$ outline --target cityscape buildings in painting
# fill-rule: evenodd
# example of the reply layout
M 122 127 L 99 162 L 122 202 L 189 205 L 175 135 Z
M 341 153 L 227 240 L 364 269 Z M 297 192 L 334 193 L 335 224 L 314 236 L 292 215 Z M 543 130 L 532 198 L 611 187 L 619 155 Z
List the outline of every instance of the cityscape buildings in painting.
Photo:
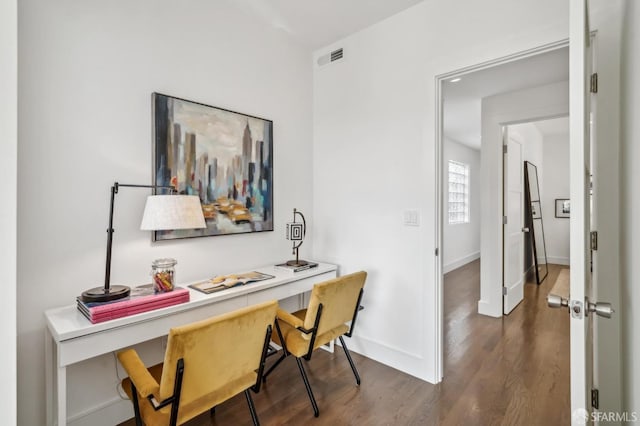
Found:
M 273 164 L 272 121 L 262 119 L 160 94 L 153 93 L 155 144 L 154 163 L 155 185 L 174 186 L 180 194 L 199 195 L 207 225 L 206 229 L 194 230 L 158 231 L 155 236 L 156 240 L 264 231 L 273 231 L 272 203 L 273 187 Z

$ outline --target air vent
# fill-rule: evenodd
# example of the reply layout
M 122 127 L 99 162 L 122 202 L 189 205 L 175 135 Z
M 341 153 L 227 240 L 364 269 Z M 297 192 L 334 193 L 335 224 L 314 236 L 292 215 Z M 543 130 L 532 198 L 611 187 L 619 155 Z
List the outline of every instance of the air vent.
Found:
M 343 49 L 341 48 L 333 51 L 318 58 L 317 63 L 320 67 L 321 66 L 343 59 Z

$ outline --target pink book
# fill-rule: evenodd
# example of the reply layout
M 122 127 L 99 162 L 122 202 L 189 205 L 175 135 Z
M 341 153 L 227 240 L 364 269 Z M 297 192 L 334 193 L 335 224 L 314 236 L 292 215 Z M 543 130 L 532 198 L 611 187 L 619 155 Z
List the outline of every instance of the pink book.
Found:
M 93 308 L 89 308 L 89 312 L 90 316 L 89 320 L 93 323 L 103 322 L 109 320 L 123 317 L 145 312 L 190 301 L 188 292 L 180 297 L 165 299 L 140 305 L 131 306 L 116 310 L 100 312 L 92 312 Z
M 94 304 L 90 303 L 85 303 L 92 313 L 107 312 L 151 303 L 155 303 L 162 300 L 178 298 L 189 293 L 187 289 L 179 287 L 175 287 L 173 291 L 161 293 L 154 293 L 152 286 L 150 289 L 145 286 L 132 288 L 130 297 L 123 299 L 105 303 L 98 303 Z
M 133 288 L 129 297 L 125 299 L 102 303 L 86 303 L 78 300 L 77 304 L 79 309 L 92 323 L 105 321 L 109 319 L 113 319 L 144 312 L 189 301 L 189 290 L 176 286 L 172 292 L 155 293 L 151 284 Z

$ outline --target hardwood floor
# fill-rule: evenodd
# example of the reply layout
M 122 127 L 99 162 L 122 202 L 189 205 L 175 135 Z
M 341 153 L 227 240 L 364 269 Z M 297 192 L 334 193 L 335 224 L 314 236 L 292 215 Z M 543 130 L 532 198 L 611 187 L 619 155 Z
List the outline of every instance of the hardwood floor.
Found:
M 548 278 L 539 286 L 530 282 L 525 285 L 525 300 L 508 316 L 501 318 L 488 318 L 477 314 L 477 302 L 479 298 L 479 260 L 447 274 L 444 279 L 445 369 L 444 382 L 432 385 L 371 360 L 352 353 L 362 379 L 362 386 L 358 387 L 341 348 L 337 347 L 334 355 L 319 349 L 305 366 L 320 409 L 320 417 L 315 419 L 294 359 L 289 357 L 271 376 L 259 394 L 252 395 L 262 425 L 299 425 L 304 423 L 325 425 L 570 425 L 569 374 L 569 315 L 563 310 L 554 310 L 546 307 L 546 296 L 562 266 L 550 265 Z M 215 415 L 204 414 L 189 422 L 188 426 L 221 425 L 251 425 L 251 420 L 245 399 L 242 393 L 217 407 Z M 121 424 L 134 425 L 133 419 Z
M 440 405 L 446 407 L 446 412 L 440 412 L 440 424 L 454 425 L 458 424 L 543 425 L 570 424 L 569 373 L 569 316 L 567 311 L 547 308 L 546 297 L 563 266 L 549 264 L 549 274 L 540 286 L 533 283 L 525 284 L 525 298 L 507 317 L 491 318 L 477 314 L 477 301 L 479 297 L 479 285 L 468 285 L 479 282 L 479 260 L 445 275 L 444 285 L 445 339 L 445 379 L 439 386 L 438 396 Z

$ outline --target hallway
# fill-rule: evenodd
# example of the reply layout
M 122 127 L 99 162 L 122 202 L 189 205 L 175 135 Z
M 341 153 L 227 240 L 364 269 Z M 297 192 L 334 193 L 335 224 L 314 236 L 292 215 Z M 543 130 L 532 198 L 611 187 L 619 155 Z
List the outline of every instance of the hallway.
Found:
M 477 314 L 477 302 L 479 297 L 480 262 L 479 259 L 447 274 L 444 279 L 445 347 L 444 365 L 445 377 L 440 386 L 439 398 L 441 407 L 440 418 L 444 424 L 483 424 L 523 425 L 570 424 L 569 375 L 569 315 L 565 310 L 551 309 L 546 306 L 546 296 L 564 265 L 549 265 L 549 275 L 540 286 L 530 281 L 525 285 L 523 301 L 509 315 L 502 318 L 490 318 Z

